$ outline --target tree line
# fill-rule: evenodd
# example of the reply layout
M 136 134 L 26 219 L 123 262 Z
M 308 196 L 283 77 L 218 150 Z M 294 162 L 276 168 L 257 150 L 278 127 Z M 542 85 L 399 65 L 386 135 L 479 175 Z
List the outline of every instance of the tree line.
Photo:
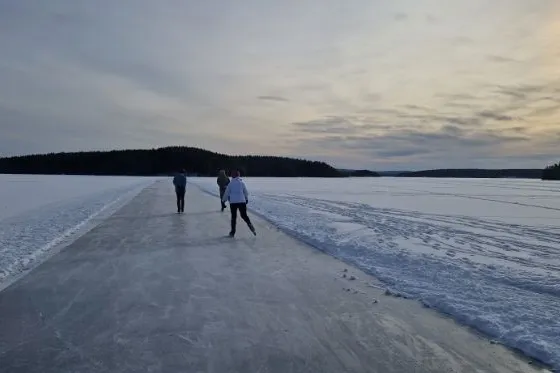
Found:
M 517 178 L 540 179 L 543 175 L 543 169 L 435 169 L 433 170 L 429 170 L 409 172 L 404 172 L 396 175 L 400 177 L 422 177 L 445 178 Z
M 542 179 L 545 180 L 560 180 L 560 161 L 559 163 L 551 165 L 545 168 L 543 171 Z
M 230 170 L 239 169 L 243 175 L 267 177 L 336 177 L 355 176 L 350 172 L 340 171 L 323 162 L 284 157 L 262 156 L 233 156 L 221 154 L 202 149 L 190 147 L 166 147 L 155 149 L 148 149 L 55 153 L 0 158 L 0 173 L 25 174 L 116 175 L 144 176 L 169 175 L 183 169 L 190 175 L 205 176 L 215 176 L 220 169 Z
M 240 170 L 244 176 L 274 177 L 380 177 L 379 173 L 368 170 L 359 170 L 337 169 L 324 162 L 313 161 L 295 158 L 267 156 L 234 156 L 222 154 L 198 148 L 176 146 L 153 149 L 141 149 L 102 151 L 53 153 L 0 158 L 0 173 L 25 174 L 110 175 L 150 176 L 159 175 L 170 175 L 184 168 L 189 175 L 214 176 L 221 168 L 229 171 L 235 168 Z M 560 162 L 543 169 L 439 169 L 399 173 L 395 176 L 406 177 L 481 178 L 525 178 L 549 180 L 560 180 Z

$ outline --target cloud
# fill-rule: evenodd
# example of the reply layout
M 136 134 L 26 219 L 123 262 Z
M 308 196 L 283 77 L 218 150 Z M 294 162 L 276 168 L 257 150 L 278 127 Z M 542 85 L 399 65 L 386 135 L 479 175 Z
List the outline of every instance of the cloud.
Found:
M 451 39 L 452 43 L 456 44 L 457 45 L 464 45 L 473 44 L 474 42 L 475 41 L 471 38 L 464 36 L 456 36 L 458 37 L 454 37 Z
M 525 99 L 527 95 L 523 92 L 517 89 L 507 88 L 499 88 L 498 92 L 503 95 L 509 96 L 514 99 L 519 99 L 517 100 Z
M 528 138 L 515 134 L 510 134 L 489 129 L 477 128 L 447 124 L 431 130 L 371 123 L 365 123 L 353 117 L 328 117 L 321 119 L 292 123 L 297 130 L 304 132 L 329 135 L 325 137 L 319 137 L 315 139 L 331 139 L 333 134 L 346 134 L 346 136 L 337 136 L 337 140 L 345 140 L 347 144 L 358 144 L 358 148 L 361 148 L 362 141 L 384 141 L 388 146 L 392 146 L 396 143 L 406 144 L 408 146 L 425 145 L 433 148 L 437 142 L 442 141 L 442 146 L 449 141 L 451 145 L 466 145 L 470 146 L 491 145 L 504 141 L 511 142 L 526 141 Z M 370 134 L 371 130 L 381 130 L 374 134 Z
M 340 117 L 329 117 L 322 119 L 314 120 L 303 122 L 297 122 L 291 123 L 295 128 L 301 132 L 306 133 L 330 133 L 328 134 L 337 133 L 346 133 L 352 130 L 353 125 L 350 121 L 344 118 Z
M 430 109 L 426 107 L 421 106 L 412 104 L 401 105 L 405 109 L 413 110 L 430 111 Z
M 517 126 L 515 127 L 511 127 L 506 129 L 506 131 L 512 132 L 515 133 L 525 133 L 529 130 L 528 129 L 527 127 Z
M 392 126 L 385 124 L 377 123 L 364 123 L 364 118 L 352 117 L 330 116 L 330 117 L 302 122 L 295 122 L 291 124 L 296 130 L 302 133 L 329 134 L 339 134 L 362 133 L 372 130 L 388 129 Z
M 448 123 L 466 126 L 480 126 L 482 123 L 480 119 L 475 116 L 451 116 L 440 114 L 401 114 L 400 117 L 405 118 L 415 119 L 422 122 L 435 123 L 443 123 L 448 124 Z
M 414 148 L 408 149 L 396 149 L 378 150 L 374 152 L 376 157 L 391 158 L 398 158 L 416 156 L 430 153 L 430 149 Z
M 517 100 L 522 100 L 527 99 L 529 95 L 549 91 L 550 87 L 543 85 L 521 84 L 519 85 L 499 86 L 497 92 L 501 94 L 505 95 Z
M 515 59 L 503 56 L 495 55 L 490 55 L 488 56 L 487 57 L 489 61 L 500 63 L 514 63 L 518 61 Z
M 452 102 L 448 102 L 444 104 L 447 108 L 466 109 L 472 109 L 474 104 L 468 103 Z
M 483 12 L 468 2 L 455 1 L 453 6 L 410 1 L 406 8 L 394 2 L 352 2 L 319 8 L 311 3 L 274 5 L 270 2 L 248 0 L 241 4 L 215 1 L 195 2 L 168 0 L 168 7 L 149 0 L 135 0 L 133 5 L 107 0 L 81 4 L 72 0 L 12 2 L 0 1 L 0 149 L 3 154 L 111 147 L 118 148 L 184 144 L 210 148 L 222 152 L 292 155 L 307 154 L 328 159 L 335 164 L 351 161 L 355 167 L 371 167 L 371 162 L 412 162 L 430 167 L 432 163 L 483 164 L 504 155 L 503 163 L 525 154 L 529 164 L 538 150 L 547 155 L 554 147 L 552 132 L 559 122 L 560 82 L 554 69 L 560 63 L 558 50 L 547 30 L 553 29 L 551 4 L 512 0 L 506 9 L 488 1 Z M 510 29 L 511 33 L 493 32 L 497 29 Z
M 555 114 L 560 111 L 560 104 L 556 104 L 558 105 L 551 105 L 544 107 L 537 108 L 530 113 L 529 116 L 539 116 L 537 117 L 544 116 L 549 116 Z
M 476 96 L 471 94 L 465 93 L 438 93 L 440 94 L 436 94 L 436 97 L 445 99 L 446 101 L 446 105 L 455 104 L 459 101 L 463 104 L 465 104 L 465 100 L 467 105 L 472 105 L 476 103 L 480 99 Z
M 514 120 L 514 118 L 510 116 L 501 114 L 487 110 L 488 111 L 484 111 L 477 113 L 477 115 L 483 118 L 493 119 L 499 121 L 510 121 Z
M 459 127 L 451 125 L 446 125 L 442 127 L 441 127 L 440 131 L 443 133 L 445 133 L 454 136 L 460 136 L 464 134 L 465 132 L 465 130 Z
M 278 96 L 264 95 L 262 96 L 261 96 L 256 97 L 260 100 L 268 101 L 283 102 L 289 102 L 289 100 L 283 97 Z
M 372 113 L 383 114 L 399 116 L 400 115 L 404 115 L 407 113 L 404 111 L 396 109 L 382 108 L 371 108 L 369 111 Z
M 380 164 L 406 163 L 412 165 L 428 164 L 432 167 L 453 167 L 468 167 L 474 163 L 482 167 L 490 167 L 499 163 L 495 160 L 502 153 L 511 154 L 510 150 L 531 145 L 533 139 L 524 132 L 525 127 L 514 127 L 498 130 L 461 124 L 444 124 L 439 127 L 431 129 L 397 126 L 368 124 L 357 125 L 355 117 L 332 117 L 292 124 L 297 130 L 315 136 L 303 139 L 295 137 L 296 147 L 301 154 L 309 153 L 309 149 L 325 149 L 313 153 L 316 157 L 327 159 L 335 154 L 350 154 L 371 160 L 369 165 Z M 539 160 L 546 155 L 550 155 L 553 150 L 549 147 L 541 150 L 543 154 L 535 154 L 534 160 Z M 476 162 L 472 158 L 472 154 L 477 154 Z M 488 160 L 485 166 L 484 159 Z
M 440 22 L 439 21 L 438 17 L 435 16 L 431 14 L 427 14 L 425 17 L 426 21 L 433 24 Z

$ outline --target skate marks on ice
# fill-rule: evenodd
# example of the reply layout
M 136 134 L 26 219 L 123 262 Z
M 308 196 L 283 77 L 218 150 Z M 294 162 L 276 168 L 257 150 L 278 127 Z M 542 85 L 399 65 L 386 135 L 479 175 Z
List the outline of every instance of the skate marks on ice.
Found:
M 453 216 L 423 213 L 414 211 L 375 208 L 369 205 L 307 198 L 266 195 L 258 202 L 274 204 L 278 206 L 285 205 L 289 211 L 290 207 L 307 210 L 306 216 L 299 216 L 294 226 L 302 219 L 312 220 L 320 218 L 324 229 L 337 237 L 330 238 L 351 239 L 354 235 L 362 239 L 362 235 L 375 236 L 378 244 L 397 250 L 407 246 L 403 239 L 415 243 L 406 248 L 412 251 L 420 251 L 424 254 L 452 256 L 457 259 L 466 258 L 474 265 L 479 264 L 489 266 L 493 264 L 501 264 L 523 269 L 548 273 L 560 271 L 560 246 L 560 234 L 555 227 L 535 227 L 518 224 L 509 224 L 490 219 L 475 218 L 467 216 Z M 270 209 L 265 213 L 274 213 L 276 209 Z
M 302 197 L 295 195 L 261 194 L 253 198 L 253 209 L 283 229 L 331 255 L 353 264 L 380 279 L 390 288 L 390 292 L 419 300 L 427 306 L 435 308 L 509 346 L 556 367 L 560 367 L 560 326 L 557 321 L 560 317 L 560 233 L 554 226 L 535 226 L 507 223 L 489 218 L 426 213 L 415 211 L 373 207 L 365 204 Z

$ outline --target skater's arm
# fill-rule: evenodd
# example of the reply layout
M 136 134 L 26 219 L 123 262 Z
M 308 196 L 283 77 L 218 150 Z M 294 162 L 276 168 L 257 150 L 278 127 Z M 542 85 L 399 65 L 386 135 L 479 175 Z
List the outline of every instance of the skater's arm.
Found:
M 245 184 L 243 182 L 242 186 L 243 184 L 243 191 L 245 198 L 247 204 L 248 202 L 248 195 L 249 197 L 248 191 Z

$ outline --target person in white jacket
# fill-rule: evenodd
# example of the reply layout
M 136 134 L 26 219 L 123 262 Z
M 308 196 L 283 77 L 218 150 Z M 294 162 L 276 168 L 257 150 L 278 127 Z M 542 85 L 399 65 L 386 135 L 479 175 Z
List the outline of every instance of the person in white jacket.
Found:
M 237 210 L 239 210 L 241 217 L 247 224 L 252 233 L 256 236 L 256 231 L 250 219 L 247 214 L 248 194 L 247 188 L 243 180 L 241 179 L 239 171 L 233 170 L 231 174 L 232 178 L 225 191 L 221 201 L 225 202 L 229 201 L 231 213 L 231 230 L 229 234 L 230 237 L 234 237 L 236 233 Z

